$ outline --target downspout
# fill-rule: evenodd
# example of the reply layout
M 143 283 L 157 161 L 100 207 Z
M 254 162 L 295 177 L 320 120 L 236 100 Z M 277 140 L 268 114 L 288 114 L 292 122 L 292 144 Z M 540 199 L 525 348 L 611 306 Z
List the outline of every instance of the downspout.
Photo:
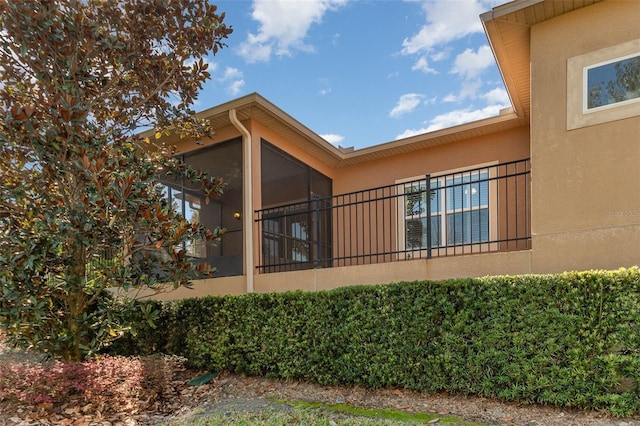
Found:
M 253 204 L 252 181 L 252 162 L 251 135 L 248 131 L 237 118 L 235 109 L 229 109 L 229 118 L 231 122 L 242 135 L 243 167 L 243 210 L 242 214 L 243 226 L 243 243 L 244 271 L 246 278 L 246 293 L 254 293 L 254 246 L 253 242 L 254 238 L 253 227 Z

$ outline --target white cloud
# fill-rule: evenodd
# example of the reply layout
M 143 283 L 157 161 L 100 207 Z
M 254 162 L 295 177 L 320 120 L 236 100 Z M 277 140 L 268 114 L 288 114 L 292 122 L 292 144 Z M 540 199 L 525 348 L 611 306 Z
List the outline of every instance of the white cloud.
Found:
M 318 92 L 321 96 L 324 96 L 328 94 L 332 91 L 331 84 L 329 79 L 325 77 L 323 77 L 318 79 L 318 82 L 321 87 Z
M 335 10 L 344 4 L 347 0 L 311 0 L 303 1 L 281 0 L 254 0 L 252 18 L 260 23 L 257 34 L 249 33 L 246 40 L 240 46 L 239 54 L 249 63 L 268 61 L 274 53 L 279 56 L 292 55 L 292 50 L 313 51 L 313 46 L 303 43 L 308 31 L 312 24 L 320 24 L 326 11 Z
M 272 45 L 264 42 L 258 37 L 252 34 L 249 34 L 247 40 L 240 45 L 239 49 L 239 53 L 248 63 L 263 62 L 269 61 L 272 53 Z
M 482 95 L 481 97 L 486 100 L 488 104 L 498 104 L 503 106 L 501 107 L 506 107 L 511 105 L 510 99 L 505 89 L 501 88 L 496 88 Z
M 455 110 L 435 117 L 430 123 L 428 127 L 428 131 L 432 131 L 471 122 L 498 115 L 503 106 L 499 105 L 489 105 L 483 108 L 473 110 L 469 109 Z
M 420 94 L 414 93 L 407 94 L 401 95 L 394 108 L 389 112 L 389 117 L 396 118 L 408 113 L 414 111 L 424 97 L 425 96 Z
M 222 83 L 227 84 L 227 90 L 231 95 L 235 96 L 239 94 L 242 88 L 245 84 L 243 77 L 243 73 L 239 69 L 232 67 L 226 67 L 221 76 L 218 77 L 218 81 Z
M 479 80 L 472 80 L 470 81 L 463 81 L 461 85 L 460 90 L 458 94 L 452 93 L 448 94 L 443 100 L 445 102 L 460 102 L 466 99 L 474 99 L 478 97 L 478 92 L 482 86 L 483 83 Z
M 426 17 L 426 23 L 417 34 L 403 41 L 402 54 L 413 54 L 421 52 L 429 52 L 436 46 L 456 40 L 473 33 L 478 33 L 483 31 L 479 15 L 487 10 L 487 6 L 478 0 L 460 0 L 453 4 L 448 1 L 432 1 L 424 0 L 423 7 Z
M 501 0 L 458 0 L 454 2 L 443 0 L 422 0 L 422 7 L 425 14 L 426 22 L 418 32 L 412 36 L 404 39 L 402 46 L 401 53 L 406 55 L 422 54 L 414 66 L 414 69 L 421 69 L 420 63 L 426 52 L 434 62 L 444 59 L 448 56 L 446 45 L 451 42 L 475 33 L 483 33 L 483 28 L 479 16 L 496 5 L 505 2 Z M 445 46 L 443 50 L 436 52 L 436 48 Z
M 468 98 L 473 99 L 477 97 L 477 94 L 483 83 L 479 80 L 475 80 L 471 81 L 463 81 L 459 95 L 459 99 L 462 100 Z
M 502 105 L 489 105 L 483 108 L 474 110 L 468 109 L 463 109 L 451 111 L 437 116 L 428 123 L 430 124 L 426 127 L 415 129 L 408 129 L 396 137 L 396 140 L 420 134 L 431 132 L 442 129 L 499 115 L 500 110 L 505 107 Z
M 227 91 L 234 96 L 238 95 L 245 84 L 245 80 L 237 80 L 233 82 L 227 87 Z
M 443 102 L 456 102 L 458 101 L 458 97 L 456 94 L 450 93 L 443 98 Z
M 402 133 L 396 136 L 395 140 L 397 140 L 411 137 L 417 135 L 421 134 L 426 133 L 428 132 L 427 128 L 419 128 L 417 129 L 408 129 L 406 130 Z
M 442 51 L 435 53 L 431 55 L 430 56 L 433 61 L 441 61 L 448 58 L 449 56 L 449 51 L 447 50 L 442 50 Z
M 437 102 L 438 98 L 439 97 L 435 96 L 434 97 L 427 99 L 424 101 L 424 105 L 435 104 Z
M 417 70 L 421 71 L 425 73 L 437 73 L 437 71 L 429 66 L 428 62 L 426 58 L 427 57 L 421 56 L 412 67 L 412 70 Z
M 238 69 L 233 67 L 227 67 L 224 72 L 223 77 L 222 75 L 221 80 L 225 81 L 238 79 L 243 77 L 243 73 Z
M 321 136 L 321 137 L 330 143 L 336 146 L 340 146 L 338 145 L 344 140 L 344 136 L 336 134 L 324 134 L 319 136 Z
M 456 57 L 452 71 L 452 73 L 461 75 L 465 80 L 474 79 L 484 70 L 495 63 L 493 53 L 488 45 L 483 45 L 478 48 L 477 52 L 475 52 L 471 49 L 467 49 Z

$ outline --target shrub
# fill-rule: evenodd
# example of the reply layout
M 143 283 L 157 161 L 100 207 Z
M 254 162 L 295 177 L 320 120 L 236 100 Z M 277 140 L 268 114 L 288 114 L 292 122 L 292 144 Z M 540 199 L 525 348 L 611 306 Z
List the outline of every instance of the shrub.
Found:
M 134 413 L 157 401 L 163 397 L 163 390 L 169 386 L 172 378 L 170 365 L 176 359 L 155 357 L 135 358 L 104 356 L 99 359 L 82 362 L 73 362 L 51 361 L 43 363 L 0 362 L 0 400 L 8 401 L 33 406 L 43 404 L 52 408 L 64 404 L 72 403 L 77 406 L 85 407 L 84 411 L 105 413 L 126 412 Z
M 145 348 L 147 340 L 167 352 L 185 356 L 195 366 L 244 374 L 313 381 L 324 384 L 351 384 L 372 387 L 401 387 L 427 392 L 446 392 L 593 409 L 606 409 L 618 416 L 640 411 L 640 269 L 632 268 L 610 272 L 598 271 L 553 275 L 503 276 L 474 279 L 457 279 L 438 283 L 426 281 L 375 286 L 359 286 L 314 293 L 294 292 L 190 299 L 162 304 L 164 341 L 158 341 L 157 332 L 139 332 L 136 345 Z

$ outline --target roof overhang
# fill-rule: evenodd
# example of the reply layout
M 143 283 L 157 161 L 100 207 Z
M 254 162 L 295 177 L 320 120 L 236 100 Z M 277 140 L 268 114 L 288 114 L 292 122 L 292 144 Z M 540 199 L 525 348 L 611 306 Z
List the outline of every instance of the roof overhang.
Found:
M 415 151 L 431 147 L 495 133 L 525 125 L 527 123 L 516 115 L 512 109 L 507 109 L 497 116 L 435 131 L 356 150 L 339 148 L 331 144 L 278 107 L 257 93 L 253 93 L 197 113 L 199 117 L 209 120 L 212 129 L 221 129 L 232 125 L 229 116 L 229 110 L 234 109 L 239 120 L 244 121 L 255 120 L 290 141 L 303 150 L 331 167 L 337 168 Z
M 528 121 L 530 114 L 530 70 L 531 52 L 530 48 L 531 40 L 530 29 L 534 25 L 561 15 L 601 1 L 603 0 L 577 0 L 569 1 L 547 0 L 515 0 L 496 7 L 480 16 L 499 68 L 516 113 Z

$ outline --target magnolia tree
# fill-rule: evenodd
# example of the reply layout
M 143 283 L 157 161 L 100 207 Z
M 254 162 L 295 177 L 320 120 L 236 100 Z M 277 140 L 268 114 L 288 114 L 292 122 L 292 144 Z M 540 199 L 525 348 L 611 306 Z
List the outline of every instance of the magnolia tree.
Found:
M 126 312 L 110 294 L 110 288 L 134 289 L 172 283 L 175 288 L 212 273 L 208 266 L 190 264 L 184 252 L 185 245 L 198 239 L 211 240 L 218 238 L 222 230 L 208 230 L 196 223 L 191 223 L 171 209 L 158 186 L 158 176 L 167 174 L 199 184 L 207 200 L 222 192 L 223 181 L 180 163 L 171 148 L 160 143 L 163 133 L 200 138 L 210 130 L 190 109 L 209 74 L 204 56 L 221 48 L 232 30 L 223 23 L 224 15 L 205 0 L 125 0 L 121 1 L 83 0 L 0 1 L 0 249 L 0 323 L 13 343 L 68 360 L 79 360 L 95 353 L 128 329 Z M 143 128 L 152 129 L 147 137 L 138 136 Z

